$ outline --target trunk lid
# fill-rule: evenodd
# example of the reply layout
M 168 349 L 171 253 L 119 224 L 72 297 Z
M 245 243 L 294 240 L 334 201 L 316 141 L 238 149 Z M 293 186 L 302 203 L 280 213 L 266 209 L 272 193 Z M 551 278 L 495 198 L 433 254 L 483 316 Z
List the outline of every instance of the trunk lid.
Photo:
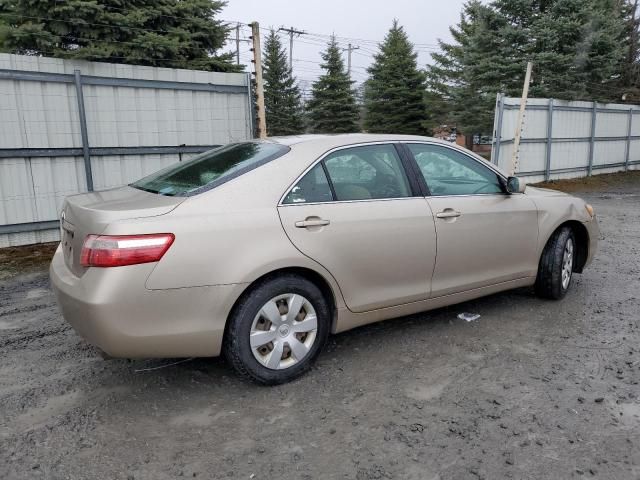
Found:
M 60 217 L 61 235 L 61 244 L 63 251 L 66 265 L 75 275 L 81 276 L 86 269 L 80 265 L 80 256 L 85 237 L 90 234 L 101 234 L 110 223 L 118 220 L 156 216 L 168 214 L 187 198 L 166 196 L 152 193 L 126 186 L 119 188 L 70 196 L 65 199 Z

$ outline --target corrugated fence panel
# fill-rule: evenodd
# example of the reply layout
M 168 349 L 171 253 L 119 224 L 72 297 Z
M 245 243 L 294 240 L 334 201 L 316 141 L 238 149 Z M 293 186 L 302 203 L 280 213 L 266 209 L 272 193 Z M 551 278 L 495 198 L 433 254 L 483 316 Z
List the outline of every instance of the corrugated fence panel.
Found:
M 591 115 L 587 115 L 583 112 L 555 110 L 553 115 L 552 130 L 552 137 L 557 139 L 562 138 L 590 137 L 591 119 Z M 539 136 L 546 137 L 546 132 Z
M 61 208 L 64 197 L 86 190 L 86 183 L 84 177 L 84 169 L 82 159 L 75 157 L 60 157 L 52 158 L 48 157 L 38 158 L 30 158 L 37 216 L 33 221 L 45 221 L 56 219 Z
M 518 167 L 516 174 L 531 182 L 548 179 L 580 177 L 585 175 L 640 168 L 640 106 L 620 104 L 597 104 L 581 101 L 572 102 L 552 99 L 528 99 L 526 106 L 518 155 Z M 492 161 L 507 171 L 511 170 L 514 141 L 520 103 L 520 99 L 499 95 L 496 104 L 494 142 L 492 148 Z
M 93 166 L 95 189 L 106 189 L 125 185 L 170 165 L 176 163 L 177 159 L 176 155 L 125 155 L 92 157 L 92 164 Z
M 519 166 L 518 171 L 525 172 L 533 172 L 540 169 L 537 160 L 540 156 L 544 157 L 546 145 L 533 143 L 525 143 L 520 145 L 519 158 Z M 509 162 L 512 157 L 508 157 Z
M 566 169 L 583 169 L 586 171 L 585 159 L 588 158 L 589 152 L 589 142 L 560 142 L 558 143 L 552 143 L 551 150 L 551 170 Z M 540 162 L 536 159 L 538 163 Z
M 596 118 L 596 122 L 595 137 L 603 137 L 626 136 L 628 124 L 628 112 L 617 112 L 607 113 L 599 111 Z
M 247 74 L 209 72 L 65 60 L 40 57 L 0 54 L 0 197 L 0 247 L 58 239 L 58 231 L 53 226 L 65 196 L 88 190 L 87 185 L 78 100 L 74 72 L 80 70 L 94 190 L 124 185 L 180 160 L 185 160 L 216 145 L 252 138 L 251 113 Z M 48 156 L 50 149 L 63 149 Z M 115 149 L 128 148 L 125 152 Z
M 37 217 L 34 199 L 30 163 L 30 159 L 21 159 L 9 159 L 0 161 L 0 187 L 2 194 L 2 207 L 0 210 L 0 224 L 10 224 L 36 221 Z
M 608 164 L 622 164 L 625 162 L 626 140 L 622 141 L 605 141 L 595 142 L 593 164 L 595 166 L 604 166 Z

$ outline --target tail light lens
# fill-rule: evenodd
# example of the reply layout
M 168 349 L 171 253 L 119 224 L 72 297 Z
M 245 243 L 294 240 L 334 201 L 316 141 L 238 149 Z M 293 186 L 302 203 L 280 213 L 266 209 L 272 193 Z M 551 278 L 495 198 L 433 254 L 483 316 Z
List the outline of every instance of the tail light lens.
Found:
M 159 261 L 173 243 L 175 236 L 170 233 L 157 234 L 117 236 L 103 235 L 87 235 L 81 253 L 81 265 L 85 267 L 113 267 L 140 264 Z

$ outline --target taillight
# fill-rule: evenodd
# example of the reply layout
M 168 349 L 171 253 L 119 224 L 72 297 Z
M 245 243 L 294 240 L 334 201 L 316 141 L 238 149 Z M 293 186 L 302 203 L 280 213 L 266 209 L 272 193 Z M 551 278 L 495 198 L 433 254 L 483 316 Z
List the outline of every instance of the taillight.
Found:
M 175 236 L 169 232 L 161 234 L 129 235 L 124 236 L 100 235 L 88 235 L 85 239 L 81 253 L 81 265 L 85 267 L 113 267 L 140 264 L 159 261 L 173 243 Z

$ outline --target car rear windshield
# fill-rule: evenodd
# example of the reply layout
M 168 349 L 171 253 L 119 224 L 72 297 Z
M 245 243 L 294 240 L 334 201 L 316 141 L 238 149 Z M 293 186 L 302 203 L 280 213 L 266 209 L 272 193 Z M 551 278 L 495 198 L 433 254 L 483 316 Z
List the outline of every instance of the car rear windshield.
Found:
M 264 142 L 248 142 L 227 145 L 201 154 L 188 161 L 172 165 L 133 183 L 129 186 L 150 192 L 170 196 L 187 196 L 194 195 L 213 188 L 245 173 L 287 153 L 290 149 L 286 145 Z

